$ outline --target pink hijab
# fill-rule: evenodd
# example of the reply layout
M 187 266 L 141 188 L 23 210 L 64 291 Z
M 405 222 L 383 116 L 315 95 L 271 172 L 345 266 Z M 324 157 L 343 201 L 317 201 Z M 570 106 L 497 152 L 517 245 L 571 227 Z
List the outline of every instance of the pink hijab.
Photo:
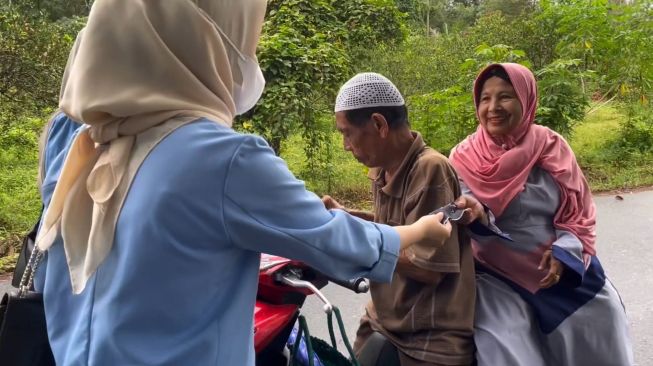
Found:
M 512 200 L 523 190 L 530 172 L 536 165 L 550 173 L 560 188 L 560 205 L 553 220 L 556 229 L 568 231 L 576 235 L 582 243 L 587 265 L 588 259 L 587 255 L 595 255 L 595 208 L 589 187 L 570 147 L 560 135 L 546 127 L 534 124 L 537 101 L 537 91 L 535 78 L 531 71 L 522 65 L 510 63 L 488 65 L 477 77 L 474 84 L 474 100 L 478 115 L 479 96 L 487 73 L 496 68 L 503 68 L 509 77 L 521 104 L 523 112 L 521 123 L 509 135 L 501 137 L 493 137 L 479 124 L 476 132 L 469 136 L 452 150 L 450 158 L 451 162 L 464 182 L 481 202 L 491 209 L 496 216 L 500 216 Z

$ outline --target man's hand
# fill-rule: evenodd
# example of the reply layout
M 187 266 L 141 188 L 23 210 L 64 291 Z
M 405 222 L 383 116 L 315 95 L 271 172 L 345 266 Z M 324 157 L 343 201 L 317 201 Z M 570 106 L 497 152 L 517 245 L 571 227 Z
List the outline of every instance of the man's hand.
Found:
M 552 250 L 550 248 L 544 252 L 538 269 L 541 270 L 548 268 L 548 272 L 546 276 L 539 282 L 540 288 L 548 288 L 558 283 L 559 282 L 564 270 L 564 267 L 561 262 L 554 258 L 552 254 Z
M 326 208 L 327 209 L 343 209 L 344 211 L 344 206 L 343 206 L 333 198 L 328 195 L 326 195 L 322 197 L 322 201 Z
M 463 195 L 454 202 L 456 207 L 464 209 L 465 211 L 462 218 L 458 222 L 465 225 L 469 224 L 479 219 L 484 225 L 488 225 L 488 219 L 483 206 L 476 198 L 468 195 Z

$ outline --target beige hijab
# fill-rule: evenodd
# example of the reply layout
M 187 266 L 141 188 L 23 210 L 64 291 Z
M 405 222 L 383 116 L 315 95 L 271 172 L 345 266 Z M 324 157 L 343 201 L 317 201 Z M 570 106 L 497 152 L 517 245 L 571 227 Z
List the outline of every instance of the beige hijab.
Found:
M 266 0 L 96 0 L 90 13 L 83 37 L 78 41 L 77 50 L 67 65 L 65 82 L 62 86 L 60 106 L 67 115 L 90 126 L 78 134 L 70 149 L 37 240 L 39 249 L 47 250 L 58 236 L 62 235 L 74 294 L 82 292 L 88 280 L 107 256 L 113 244 L 117 219 L 132 181 L 138 169 L 151 150 L 166 136 L 177 128 L 203 117 L 231 126 L 235 108 L 232 93 L 234 85 L 242 80 L 237 64 L 238 54 L 224 37 L 228 38 L 245 55 L 254 57 L 265 13 Z

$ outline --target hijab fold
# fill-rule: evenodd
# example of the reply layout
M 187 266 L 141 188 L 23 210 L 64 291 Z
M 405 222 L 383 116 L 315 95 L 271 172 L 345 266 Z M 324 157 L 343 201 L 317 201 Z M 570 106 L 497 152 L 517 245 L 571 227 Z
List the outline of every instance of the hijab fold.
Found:
M 560 204 L 554 218 L 554 225 L 556 229 L 568 231 L 577 236 L 582 243 L 585 265 L 589 265 L 589 256 L 595 255 L 595 207 L 588 184 L 578 165 L 574 154 L 567 142 L 557 133 L 545 127 L 534 123 L 537 100 L 536 81 L 531 71 L 526 67 L 513 63 L 492 64 L 480 72 L 474 84 L 474 97 L 478 115 L 478 97 L 482 89 L 486 74 L 495 68 L 503 68 L 508 75 L 524 111 L 520 124 L 506 136 L 493 137 L 480 124 L 475 133 L 469 136 L 452 150 L 450 158 L 451 162 L 462 179 L 476 197 L 491 210 L 496 216 L 500 216 L 512 200 L 523 191 L 530 172 L 534 166 L 539 166 L 553 176 L 560 189 Z
M 265 14 L 266 0 L 128 0 L 98 0 L 93 5 L 83 34 L 79 35 L 67 64 L 61 89 L 60 108 L 70 117 L 86 125 L 72 143 L 37 239 L 37 246 L 45 251 L 62 235 L 74 294 L 82 292 L 88 280 L 107 256 L 113 245 L 116 223 L 129 188 L 141 164 L 158 143 L 175 130 L 197 119 L 206 118 L 230 127 L 235 113 L 233 94 L 234 81 L 243 79 L 235 62 L 237 54 L 219 32 L 217 26 L 246 55 L 253 57 Z

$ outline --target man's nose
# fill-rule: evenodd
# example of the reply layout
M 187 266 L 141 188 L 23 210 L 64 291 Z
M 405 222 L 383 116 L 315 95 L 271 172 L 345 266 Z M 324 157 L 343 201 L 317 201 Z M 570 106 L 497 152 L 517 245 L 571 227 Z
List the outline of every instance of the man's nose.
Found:
M 345 151 L 352 151 L 351 146 L 351 144 L 347 141 L 348 140 L 343 138 L 343 147 Z

